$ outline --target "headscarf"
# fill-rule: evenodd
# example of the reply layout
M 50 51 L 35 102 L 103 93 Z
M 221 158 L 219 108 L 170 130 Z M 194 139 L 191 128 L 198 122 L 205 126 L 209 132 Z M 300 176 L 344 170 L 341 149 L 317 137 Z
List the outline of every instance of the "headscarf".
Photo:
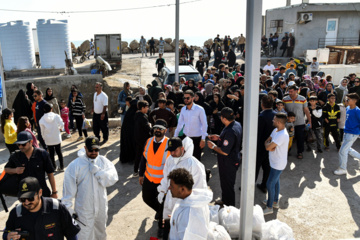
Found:
M 26 94 L 31 101 L 33 103 L 35 100 L 33 97 L 34 90 L 32 89 L 31 88 L 31 87 L 33 83 L 29 82 L 28 84 L 27 82 L 26 89 L 27 89 Z
M 344 99 L 348 93 L 348 89 L 346 84 L 345 88 L 343 85 L 342 87 L 342 82 L 346 80 L 348 83 L 348 79 L 344 78 L 340 81 L 340 82 L 339 86 L 337 87 L 343 91 L 342 100 L 341 98 L 341 102 L 342 104 Z
M 213 91 L 214 85 L 212 83 L 208 82 L 209 83 L 205 83 L 204 87 L 205 91 L 204 90 L 205 97 L 206 97 L 212 94 L 212 89 Z
M 53 99 L 54 98 L 56 98 L 53 96 L 53 92 L 51 95 L 48 95 L 47 91 L 49 90 L 53 90 L 51 88 L 47 88 L 45 94 L 45 98 L 43 98 L 47 101 L 49 101 Z

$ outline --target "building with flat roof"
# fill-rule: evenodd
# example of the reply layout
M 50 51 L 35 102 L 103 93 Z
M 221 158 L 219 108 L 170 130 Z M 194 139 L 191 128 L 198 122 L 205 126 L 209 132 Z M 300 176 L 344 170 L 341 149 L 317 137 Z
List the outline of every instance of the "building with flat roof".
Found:
M 270 33 L 274 34 L 276 31 L 279 35 L 279 48 L 281 45 L 281 40 L 285 33 L 291 33 L 295 38 L 295 44 L 293 56 L 298 57 L 304 57 L 307 49 L 313 49 L 324 48 L 329 45 L 346 46 L 356 46 L 360 45 L 360 3 L 311 3 L 305 0 L 300 4 L 291 5 L 290 1 L 288 0 L 286 6 L 279 8 L 270 9 L 266 11 L 266 21 L 265 25 L 266 37 L 269 38 Z

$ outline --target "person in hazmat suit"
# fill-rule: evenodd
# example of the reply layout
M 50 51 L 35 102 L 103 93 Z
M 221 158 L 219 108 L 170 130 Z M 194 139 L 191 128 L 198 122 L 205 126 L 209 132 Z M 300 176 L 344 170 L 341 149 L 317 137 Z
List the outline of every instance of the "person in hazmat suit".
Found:
M 170 189 L 172 196 L 178 199 L 171 214 L 171 218 L 170 223 L 171 227 L 169 239 L 174 240 L 184 240 L 188 239 L 195 240 L 206 240 L 209 231 L 210 213 L 208 204 L 213 199 L 213 193 L 207 189 L 193 189 L 194 181 L 191 174 L 184 168 L 177 168 L 169 173 L 168 177 L 167 177 L 170 182 Z
M 174 137 L 169 139 L 168 150 L 171 154 L 167 159 L 163 172 L 164 179 L 163 177 L 160 184 L 157 188 L 159 193 L 158 198 L 159 203 L 162 203 L 164 200 L 164 196 L 166 195 L 164 204 L 163 213 L 163 218 L 165 221 L 165 225 L 164 236 L 166 235 L 169 225 L 169 216 L 173 210 L 177 199 L 173 197 L 171 192 L 169 189 L 170 181 L 167 177 L 172 170 L 179 168 L 184 168 L 188 170 L 192 176 L 194 180 L 194 184 L 193 189 L 207 189 L 206 175 L 204 165 L 193 156 L 194 145 L 192 139 L 186 136 L 182 141 L 179 137 Z
M 95 240 L 106 239 L 106 228 L 108 204 L 107 201 L 107 192 L 106 187 L 109 187 L 115 184 L 118 180 L 118 175 L 113 163 L 104 156 L 99 155 L 100 145 L 98 138 L 92 136 L 85 139 L 85 148 L 78 151 L 78 158 L 71 162 L 66 169 L 64 176 L 62 203 L 67 207 L 71 214 L 75 212 L 78 216 L 78 220 L 82 222 L 85 225 L 81 225 L 81 230 L 78 235 L 78 240 Z M 75 205 L 73 209 L 73 201 L 75 198 Z

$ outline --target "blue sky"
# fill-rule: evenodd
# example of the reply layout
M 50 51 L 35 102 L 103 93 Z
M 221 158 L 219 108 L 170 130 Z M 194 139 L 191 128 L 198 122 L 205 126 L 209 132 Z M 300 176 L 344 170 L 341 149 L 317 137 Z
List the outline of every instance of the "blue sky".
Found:
M 174 38 L 175 34 L 175 6 L 127 11 L 99 13 L 71 14 L 41 13 L 7 12 L 5 11 L 0 11 L 0 23 L 17 20 L 22 20 L 30 22 L 31 26 L 35 28 L 37 19 L 67 19 L 69 22 L 70 40 L 75 41 L 88 39 L 97 33 L 121 33 L 123 39 L 139 39 L 142 34 L 147 38 L 153 36 L 158 39 L 161 36 Z M 201 0 L 201 1 L 180 5 L 180 38 L 185 39 L 190 44 L 197 44 L 204 41 L 205 39 L 212 38 L 218 33 L 222 36 L 226 34 L 233 36 L 237 36 L 241 33 L 245 34 L 246 0 Z M 20 0 L 10 1 L 0 0 L 0 8 L 8 9 L 25 10 L 56 11 L 74 11 L 131 8 L 143 7 L 175 3 L 175 0 L 105 0 L 101 1 L 87 0 L 64 0 L 60 1 L 38 0 Z M 267 9 L 285 6 L 287 0 L 263 0 L 263 15 Z M 310 3 L 321 3 L 342 2 L 341 0 L 310 0 Z M 301 3 L 301 0 L 292 0 L 292 4 L 296 4 Z M 180 2 L 187 2 L 192 0 L 180 0 Z M 360 2 L 360 0 L 354 0 L 351 2 Z

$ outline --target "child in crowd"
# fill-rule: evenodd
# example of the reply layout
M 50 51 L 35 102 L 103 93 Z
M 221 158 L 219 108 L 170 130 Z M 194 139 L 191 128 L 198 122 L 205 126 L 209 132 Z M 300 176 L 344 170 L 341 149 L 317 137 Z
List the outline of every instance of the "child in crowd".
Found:
M 23 116 L 18 119 L 17 130 L 17 134 L 18 134 L 23 131 L 28 131 L 32 136 L 33 141 L 32 145 L 37 148 L 39 148 L 38 142 L 34 134 L 31 130 L 31 124 L 28 118 L 29 117 Z
M 324 138 L 325 150 L 329 151 L 329 138 L 328 138 L 330 133 L 335 141 L 337 149 L 339 150 L 341 146 L 339 135 L 339 132 L 338 123 L 340 120 L 340 108 L 335 102 L 336 98 L 335 94 L 331 93 L 329 93 L 327 97 L 328 98 L 328 102 L 324 105 L 323 109 L 324 129 Z
M 291 112 L 288 112 L 287 117 L 288 115 L 287 121 L 285 125 L 286 128 L 289 135 L 289 143 L 288 150 L 290 153 L 290 150 L 292 146 L 294 135 L 295 133 L 294 128 L 294 124 L 296 117 L 295 113 Z
M 276 103 L 276 109 L 274 111 L 275 113 L 279 113 L 279 112 L 287 114 L 285 113 L 287 113 L 284 108 L 284 103 L 283 101 L 279 101 L 277 102 Z
M 338 124 L 340 136 L 340 141 L 342 144 L 344 133 L 345 124 L 346 118 L 346 108 L 348 105 L 348 101 L 347 103 L 345 96 L 343 99 L 343 103 L 337 105 L 340 107 L 340 120 Z
M 60 102 L 60 106 L 61 110 L 60 110 L 62 121 L 63 119 L 64 125 L 64 129 L 67 135 L 65 136 L 68 138 L 72 137 L 71 136 L 69 128 L 69 108 L 67 107 L 64 99 L 61 99 Z
M 321 147 L 323 142 L 322 139 L 321 129 L 322 127 L 322 109 L 320 105 L 318 103 L 318 98 L 315 96 L 310 96 L 309 101 L 309 109 L 311 117 L 312 130 L 313 130 L 316 137 L 317 149 L 318 152 L 321 153 L 323 152 Z M 311 151 L 311 143 L 307 142 L 307 151 Z

